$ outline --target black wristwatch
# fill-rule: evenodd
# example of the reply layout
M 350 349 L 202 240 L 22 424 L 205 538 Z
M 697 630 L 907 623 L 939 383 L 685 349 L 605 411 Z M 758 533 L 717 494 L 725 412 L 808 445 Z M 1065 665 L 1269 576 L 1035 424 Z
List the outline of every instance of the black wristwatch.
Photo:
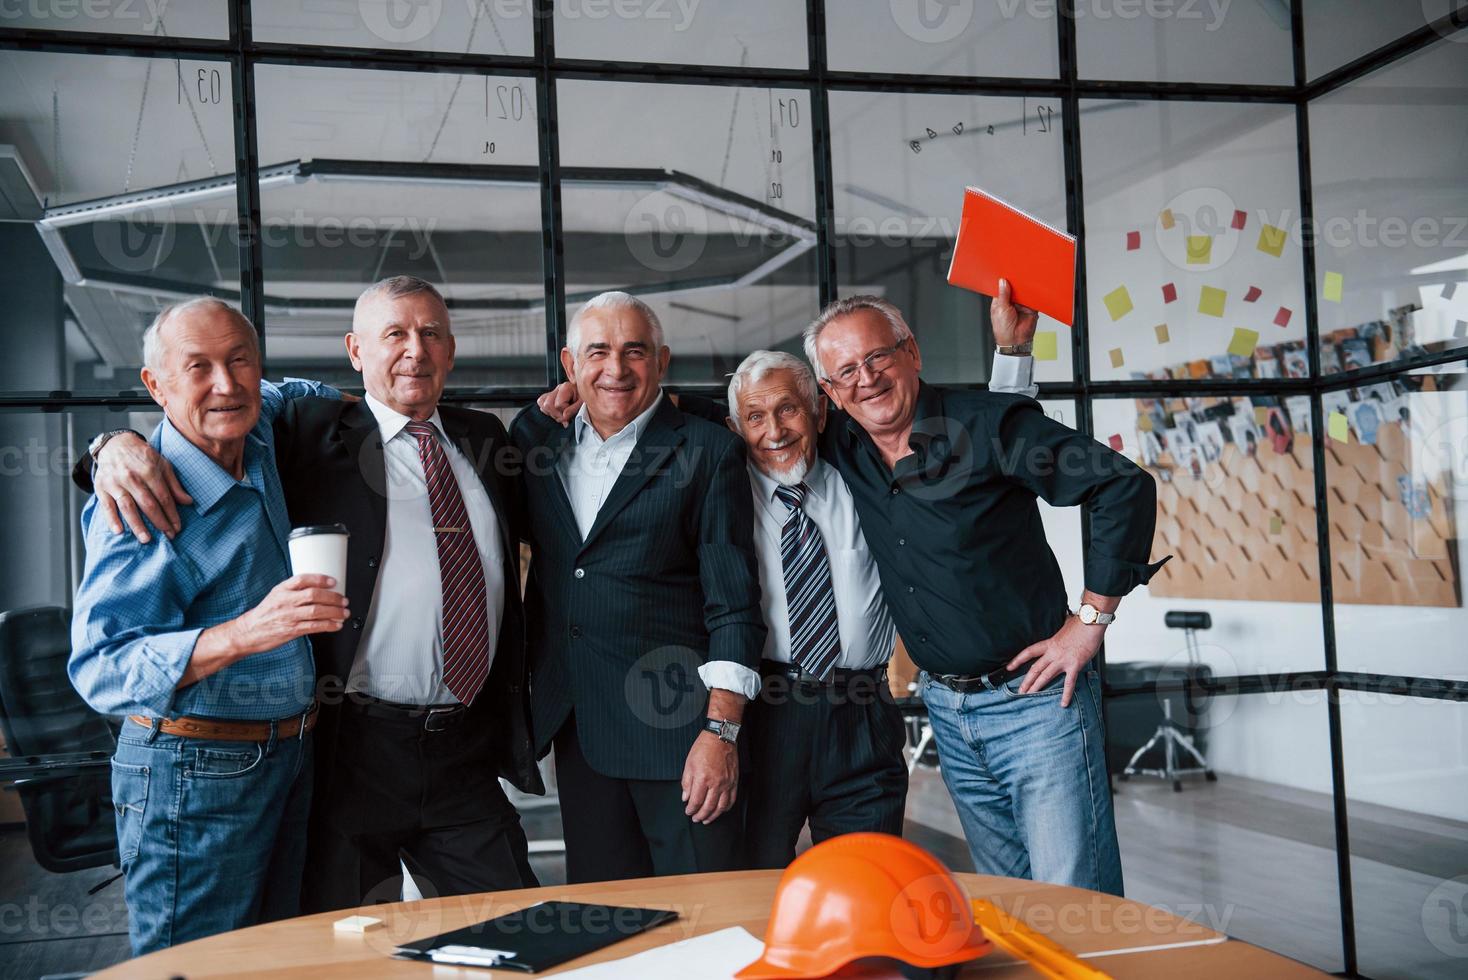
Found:
M 121 434 L 130 433 L 143 438 L 141 434 L 133 430 L 124 428 L 104 432 L 95 437 L 89 445 L 87 453 L 91 460 L 91 466 L 94 474 L 98 461 L 98 455 L 103 447 L 113 438 Z
M 715 734 L 723 741 L 731 745 L 736 744 L 741 726 L 739 723 L 726 720 L 718 720 L 706 717 L 703 730 Z

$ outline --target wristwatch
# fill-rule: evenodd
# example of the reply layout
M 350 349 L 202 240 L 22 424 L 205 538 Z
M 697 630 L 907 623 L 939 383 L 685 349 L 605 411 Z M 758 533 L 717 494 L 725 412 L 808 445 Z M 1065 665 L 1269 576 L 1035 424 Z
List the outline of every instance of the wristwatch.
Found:
M 1116 617 L 1114 613 L 1103 613 L 1090 603 L 1082 603 L 1077 612 L 1077 616 L 1082 623 L 1088 625 L 1108 625 L 1115 621 Z
M 706 717 L 704 724 L 704 730 L 718 736 L 720 740 L 732 745 L 736 743 L 741 727 L 739 723 L 726 720 L 718 720 Z
M 142 438 L 141 434 L 131 429 L 117 429 L 104 432 L 95 437 L 88 446 L 87 453 L 91 460 L 93 472 L 98 462 L 98 455 L 107 442 L 119 434 L 131 433 Z
M 1011 356 L 1032 356 L 1033 346 L 1033 341 L 1024 343 L 1012 345 L 996 345 L 996 353 Z

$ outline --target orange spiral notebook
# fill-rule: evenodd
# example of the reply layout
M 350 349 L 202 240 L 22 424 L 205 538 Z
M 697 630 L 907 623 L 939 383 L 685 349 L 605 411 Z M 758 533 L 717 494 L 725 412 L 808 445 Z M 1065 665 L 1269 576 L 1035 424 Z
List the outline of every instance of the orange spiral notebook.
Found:
M 947 278 L 949 283 L 989 296 L 997 295 L 999 278 L 1009 280 L 1013 302 L 1039 311 L 1069 326 L 1073 325 L 1076 255 L 1075 237 L 978 188 L 966 187 L 959 231 Z

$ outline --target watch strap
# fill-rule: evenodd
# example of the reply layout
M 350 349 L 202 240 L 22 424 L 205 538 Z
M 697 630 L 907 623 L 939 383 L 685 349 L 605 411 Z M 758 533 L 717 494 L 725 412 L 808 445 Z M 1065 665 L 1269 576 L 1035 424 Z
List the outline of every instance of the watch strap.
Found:
M 1009 345 L 996 345 L 996 353 L 1008 356 L 1032 356 L 1033 350 L 1033 341 L 1021 344 Z

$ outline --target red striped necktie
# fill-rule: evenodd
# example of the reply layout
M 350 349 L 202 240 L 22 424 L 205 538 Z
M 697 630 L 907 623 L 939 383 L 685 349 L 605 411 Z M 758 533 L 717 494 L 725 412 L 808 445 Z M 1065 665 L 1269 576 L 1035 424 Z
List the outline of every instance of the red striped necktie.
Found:
M 470 704 L 488 676 L 490 636 L 483 568 L 459 485 L 432 423 L 410 421 L 405 429 L 416 438 L 429 496 L 437 547 L 442 593 L 443 683 L 460 702 Z

